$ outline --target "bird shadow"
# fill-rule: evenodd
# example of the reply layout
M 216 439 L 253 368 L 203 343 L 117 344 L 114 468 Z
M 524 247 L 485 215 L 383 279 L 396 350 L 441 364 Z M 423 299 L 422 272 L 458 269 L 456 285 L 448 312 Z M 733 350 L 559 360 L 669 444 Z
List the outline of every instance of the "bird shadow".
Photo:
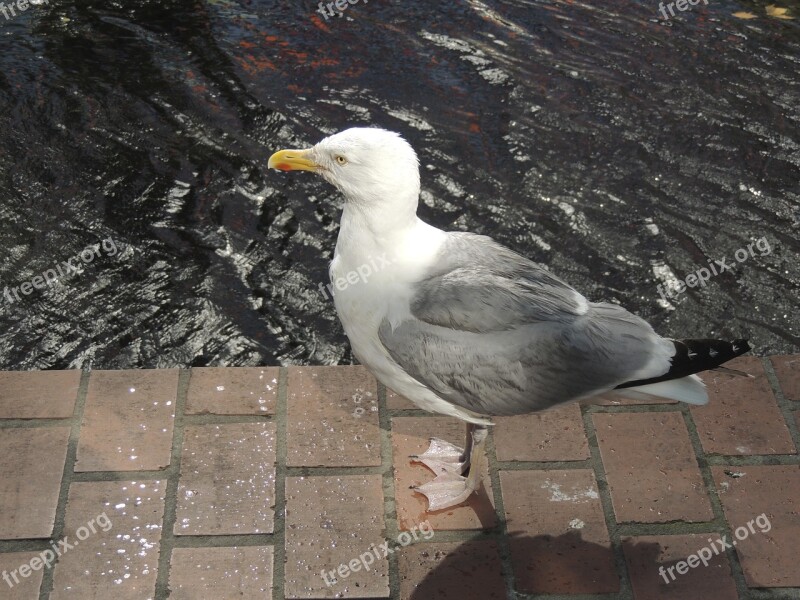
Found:
M 705 535 L 686 541 L 693 536 L 675 536 L 682 538 L 677 544 L 652 538 L 629 538 L 624 540 L 618 554 L 608 545 L 585 540 L 579 531 L 571 531 L 558 536 L 544 535 L 533 536 L 510 534 L 504 538 L 475 539 L 459 543 L 430 543 L 403 549 L 408 553 L 403 559 L 409 568 L 401 576 L 401 599 L 408 600 L 479 598 L 489 600 L 506 598 L 509 593 L 506 581 L 513 581 L 513 592 L 524 594 L 599 594 L 620 592 L 623 586 L 621 569 L 627 571 L 636 600 L 680 600 L 700 592 L 700 597 L 712 597 L 716 600 L 736 600 L 737 594 L 726 555 L 715 556 L 707 567 L 698 567 L 669 581 L 659 568 L 669 569 L 702 547 Z M 413 576 L 414 572 L 425 573 L 418 581 Z

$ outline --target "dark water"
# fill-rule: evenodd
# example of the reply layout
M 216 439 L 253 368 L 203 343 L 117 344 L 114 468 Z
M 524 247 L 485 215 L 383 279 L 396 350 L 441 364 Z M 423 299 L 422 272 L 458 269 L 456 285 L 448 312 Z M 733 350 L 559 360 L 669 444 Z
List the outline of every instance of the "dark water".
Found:
M 340 201 L 331 187 L 307 173 L 282 174 L 266 170 L 267 156 L 277 148 L 305 145 L 353 124 L 374 124 L 402 132 L 418 150 L 423 167 L 422 216 L 439 227 L 483 232 L 545 264 L 594 300 L 613 300 L 646 318 L 664 335 L 750 337 L 760 354 L 799 350 L 800 241 L 800 3 L 774 0 L 796 20 L 767 17 L 764 4 L 717 0 L 691 7 L 665 23 L 653 1 L 461 0 L 442 2 L 363 0 L 327 22 L 315 4 L 252 0 L 149 0 L 123 3 L 106 0 L 52 0 L 7 20 L 0 15 L 0 271 L 2 286 L 41 285 L 0 302 L 0 368 L 105 368 L 350 362 L 351 356 L 331 302 L 320 294 L 337 234 Z M 731 269 L 665 303 L 655 286 L 705 267 L 715 258 L 725 260 Z M 90 264 L 51 288 L 35 278 L 95 244 L 100 244 Z M 737 264 L 735 252 L 760 242 L 746 260 Z M 751 11 L 757 19 L 738 19 L 736 11 Z

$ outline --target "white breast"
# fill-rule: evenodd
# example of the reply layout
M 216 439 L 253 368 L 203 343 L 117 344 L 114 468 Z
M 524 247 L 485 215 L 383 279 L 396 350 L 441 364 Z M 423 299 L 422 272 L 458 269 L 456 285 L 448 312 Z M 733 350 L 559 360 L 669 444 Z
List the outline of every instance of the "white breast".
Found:
M 382 383 L 426 410 L 454 416 L 475 423 L 489 423 L 488 419 L 447 403 L 426 387 L 405 373 L 388 354 L 378 336 L 378 330 L 385 317 L 394 326 L 410 316 L 409 304 L 411 284 L 421 279 L 436 256 L 446 234 L 420 221 L 419 225 L 393 239 L 377 241 L 362 229 L 355 231 L 348 227 L 347 219 L 343 218 L 334 258 L 329 268 L 336 309 L 355 355 Z

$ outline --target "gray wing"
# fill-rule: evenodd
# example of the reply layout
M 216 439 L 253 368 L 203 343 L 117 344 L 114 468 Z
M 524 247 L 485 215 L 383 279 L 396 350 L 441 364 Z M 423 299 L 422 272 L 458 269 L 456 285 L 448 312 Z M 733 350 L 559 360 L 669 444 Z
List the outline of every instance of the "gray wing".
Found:
M 570 319 L 584 312 L 587 302 L 578 292 L 539 265 L 483 236 L 469 233 L 450 233 L 436 262 L 437 267 L 418 284 L 411 302 L 411 313 L 419 319 L 432 324 L 452 327 L 460 330 L 481 332 L 486 331 L 508 330 L 527 323 Z
M 450 233 L 433 271 L 415 286 L 410 303 L 411 316 L 393 327 L 387 318 L 380 326 L 379 337 L 391 356 L 406 372 L 449 402 L 478 413 L 490 415 L 511 415 L 531 412 L 573 399 L 613 388 L 652 371 L 669 370 L 669 353 L 673 345 L 658 337 L 647 323 L 614 304 L 589 304 L 579 293 L 538 265 L 481 235 Z

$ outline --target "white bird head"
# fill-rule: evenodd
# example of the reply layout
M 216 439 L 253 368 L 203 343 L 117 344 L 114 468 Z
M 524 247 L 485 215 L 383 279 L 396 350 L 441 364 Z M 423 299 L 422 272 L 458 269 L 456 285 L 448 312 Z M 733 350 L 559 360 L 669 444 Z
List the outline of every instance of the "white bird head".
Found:
M 299 150 L 282 150 L 275 153 L 269 158 L 268 167 L 285 171 L 302 170 L 315 172 L 334 185 L 343 193 L 348 203 L 357 204 L 369 210 L 400 210 L 412 207 L 415 213 L 420 189 L 419 165 L 416 153 L 412 148 L 399 134 L 376 128 L 351 128 L 328 137 L 309 149 Z

